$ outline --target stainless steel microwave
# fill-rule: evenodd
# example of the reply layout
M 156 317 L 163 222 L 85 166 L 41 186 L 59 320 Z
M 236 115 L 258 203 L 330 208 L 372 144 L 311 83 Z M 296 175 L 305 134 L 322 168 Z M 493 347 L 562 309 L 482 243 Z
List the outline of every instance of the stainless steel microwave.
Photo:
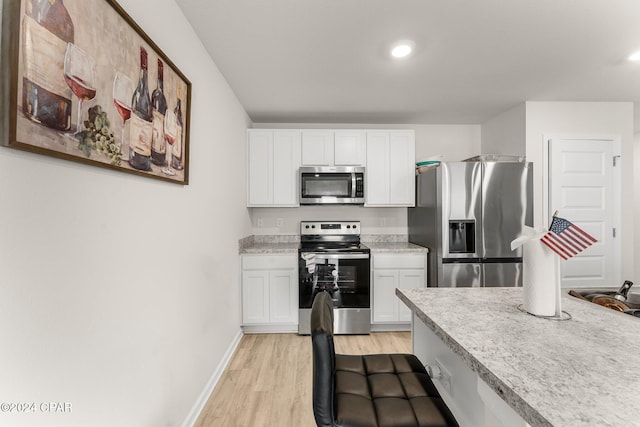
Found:
M 300 181 L 300 205 L 306 205 L 329 204 L 364 204 L 364 167 L 302 167 L 299 169 Z

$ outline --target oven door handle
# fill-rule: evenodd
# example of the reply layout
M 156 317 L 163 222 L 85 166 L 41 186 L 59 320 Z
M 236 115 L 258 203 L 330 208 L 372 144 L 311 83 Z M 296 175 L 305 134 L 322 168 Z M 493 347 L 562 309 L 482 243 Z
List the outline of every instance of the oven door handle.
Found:
M 306 255 L 314 255 L 316 259 L 369 259 L 371 254 L 365 253 L 348 253 L 334 254 L 320 253 L 308 252 L 304 252 L 300 255 L 303 257 Z

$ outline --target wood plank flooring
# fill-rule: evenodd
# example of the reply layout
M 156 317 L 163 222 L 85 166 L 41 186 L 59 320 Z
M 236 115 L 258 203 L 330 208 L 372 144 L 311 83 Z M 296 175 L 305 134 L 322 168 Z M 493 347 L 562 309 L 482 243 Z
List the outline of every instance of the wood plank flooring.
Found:
M 200 427 L 315 427 L 312 409 L 312 360 L 311 337 L 294 334 L 248 334 L 243 336 L 233 357 L 212 393 L 195 426 Z M 340 335 L 334 337 L 336 352 L 342 354 L 411 353 L 411 341 L 409 332 L 381 332 L 368 335 Z

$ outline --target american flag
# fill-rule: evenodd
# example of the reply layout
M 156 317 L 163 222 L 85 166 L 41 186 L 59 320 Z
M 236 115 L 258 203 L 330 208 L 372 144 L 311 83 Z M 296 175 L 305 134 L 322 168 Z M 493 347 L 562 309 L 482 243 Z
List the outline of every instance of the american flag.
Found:
M 578 254 L 598 241 L 586 232 L 566 219 L 554 216 L 549 231 L 541 238 L 541 242 L 547 246 L 565 260 L 566 260 Z

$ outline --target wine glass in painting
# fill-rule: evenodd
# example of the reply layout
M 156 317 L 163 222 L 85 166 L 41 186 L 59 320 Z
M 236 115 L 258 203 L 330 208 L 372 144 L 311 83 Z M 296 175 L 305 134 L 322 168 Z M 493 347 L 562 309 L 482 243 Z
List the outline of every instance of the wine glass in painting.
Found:
M 164 129 L 165 139 L 171 147 L 176 142 L 176 138 L 178 129 L 178 124 L 176 120 L 175 114 L 171 110 L 167 109 L 164 124 Z M 162 171 L 165 174 L 169 176 L 174 176 L 176 173 L 172 167 L 171 163 L 171 157 L 172 150 L 167 148 L 166 153 L 168 158 L 167 161 L 167 167 L 163 168 Z
M 125 137 L 125 127 L 126 121 L 131 117 L 131 104 L 132 94 L 134 91 L 134 85 L 132 80 L 127 76 L 121 72 L 117 72 L 113 84 L 113 101 L 116 109 L 122 120 L 122 125 L 121 140 L 120 144 L 122 156 L 122 160 L 128 160 L 129 154 Z
M 96 95 L 95 81 L 96 73 L 94 60 L 85 52 L 74 44 L 68 42 L 64 60 L 64 77 L 65 81 L 78 100 L 77 125 L 76 134 L 83 131 L 82 114 L 82 107 L 83 101 L 92 100 Z

